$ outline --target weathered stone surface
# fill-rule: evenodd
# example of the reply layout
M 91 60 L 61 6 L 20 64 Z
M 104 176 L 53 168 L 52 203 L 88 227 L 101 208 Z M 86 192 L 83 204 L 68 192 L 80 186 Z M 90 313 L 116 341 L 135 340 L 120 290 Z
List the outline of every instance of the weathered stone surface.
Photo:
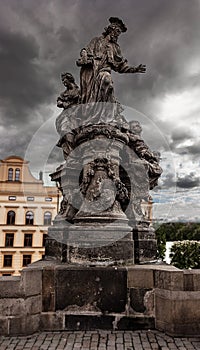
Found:
M 139 287 L 141 288 L 130 288 L 130 305 L 134 312 L 143 313 L 147 310 L 146 309 L 144 299 L 146 294 L 149 290 L 150 289 L 143 288 Z
M 26 312 L 28 315 L 32 315 L 37 314 L 42 312 L 42 295 L 40 294 L 38 295 L 29 297 L 25 299 L 25 306 Z
M 187 335 L 195 335 L 199 334 L 200 326 L 200 308 L 199 310 L 200 297 L 199 292 L 175 291 L 156 289 L 155 292 L 155 310 L 156 328 L 158 329 L 177 336 L 184 336 L 183 329 Z
M 75 305 L 79 306 L 90 305 L 96 307 L 103 312 L 121 312 L 125 311 L 126 300 L 127 296 L 127 272 L 125 268 L 109 267 L 75 267 L 70 266 L 66 267 L 58 267 L 55 272 L 56 288 L 56 310 L 62 310 L 70 306 Z
M 53 239 L 49 239 L 46 251 L 46 256 L 51 256 L 62 262 L 85 264 L 96 263 L 96 264 L 104 262 L 105 265 L 118 263 L 129 264 L 133 264 L 134 260 L 134 244 L 132 237 L 131 229 L 128 225 L 119 227 L 120 223 L 100 227 L 91 225 L 83 226 L 77 226 L 73 225 L 62 228 L 63 232 L 62 236 L 66 236 L 65 243 L 60 243 Z M 57 231 L 57 227 L 51 227 L 50 231 L 56 238 Z M 62 230 L 59 227 L 59 232 Z
M 64 322 L 65 315 L 61 312 L 57 312 L 43 312 L 41 313 L 40 322 L 40 329 L 43 330 L 48 331 L 55 330 L 53 331 L 60 330 L 64 330 L 65 327 Z
M 11 317 L 9 321 L 9 334 L 11 335 L 15 335 L 32 334 L 37 331 L 39 330 L 40 318 L 40 314 L 36 314 L 38 315 L 28 315 L 16 317 Z
M 5 316 L 25 315 L 26 311 L 25 303 L 24 299 L 18 298 L 17 299 L 11 298 L 8 298 L 4 299 L 0 299 L 0 315 Z
M 154 278 L 155 288 L 170 290 L 176 291 L 175 290 L 181 291 L 182 289 L 183 291 L 183 271 L 179 270 L 175 271 L 171 271 L 163 270 L 162 271 L 158 270 L 154 270 Z
M 155 327 L 155 321 L 154 317 L 148 316 L 150 317 L 146 316 L 141 315 L 141 316 L 123 317 L 120 319 L 118 325 L 117 323 L 117 328 L 118 330 L 122 330 L 126 329 L 133 330 L 144 329 L 142 330 L 149 329 L 154 329 Z
M 0 299 L 0 315 L 5 316 L 9 316 L 24 315 L 28 314 L 30 315 L 40 313 L 42 310 L 42 299 L 41 294 L 37 296 L 30 297 L 23 299 L 25 298 L 8 298 Z
M 23 296 L 23 292 L 21 288 L 20 281 L 20 277 L 16 276 L 8 276 L 4 277 L 0 277 L 0 298 L 19 298 Z
M 154 289 L 152 290 L 147 291 L 145 295 L 144 296 L 145 315 L 147 315 L 151 316 L 155 318 L 155 291 Z
M 154 287 L 153 268 L 155 267 L 152 265 L 147 267 L 146 269 L 146 265 L 136 265 L 127 268 L 128 280 L 128 288 L 143 288 L 150 289 Z
M 129 330 L 150 329 L 154 329 L 155 325 L 153 317 L 138 316 L 134 316 L 128 317 L 124 315 L 118 314 L 100 315 L 96 314 L 67 314 L 65 317 L 65 328 L 68 330 L 94 330 L 98 329 L 117 330 Z
M 105 265 L 114 264 L 118 263 L 119 264 L 132 264 L 134 260 L 134 242 L 132 241 L 121 240 L 111 243 L 109 241 L 107 245 L 105 245 L 105 242 L 99 241 L 94 241 L 94 247 L 90 247 L 86 248 L 82 247 L 70 247 L 69 252 L 69 262 L 73 263 L 86 264 L 99 263 L 104 262 Z M 101 244 L 104 243 L 104 245 Z M 91 241 L 90 244 L 91 246 Z
M 25 334 L 31 334 L 39 330 L 93 329 L 97 328 L 122 329 L 135 329 L 154 328 L 155 319 L 155 328 L 175 336 L 194 336 L 199 335 L 200 315 L 200 296 L 198 288 L 199 271 L 192 270 L 182 271 L 167 265 L 144 265 L 121 267 L 105 267 L 74 266 L 51 261 L 41 261 L 34 264 L 33 270 L 43 271 L 43 287 L 44 295 L 50 289 L 53 296 L 53 300 L 46 294 L 47 299 L 43 298 L 44 306 L 50 312 L 42 312 L 42 294 L 0 299 L 0 334 L 6 335 Z M 152 275 L 156 276 L 155 285 L 152 280 Z M 162 277 L 159 285 L 158 281 L 159 273 Z M 23 279 L 26 285 L 27 280 Z M 23 291 L 23 284 L 20 285 Z M 15 296 L 16 291 L 12 290 Z M 182 283 L 185 278 L 184 286 Z
M 72 314 L 70 315 L 66 315 L 65 318 L 65 329 L 68 330 L 85 330 L 106 329 L 113 329 L 113 323 L 115 319 L 115 317 L 111 315 L 102 316 L 96 315 L 85 315 L 81 314 L 77 315 Z
M 0 317 L 0 335 L 5 335 L 5 336 L 9 335 L 9 319 L 4 317 Z
M 67 245 L 62 243 L 59 240 L 58 242 L 60 231 L 62 234 L 63 230 L 62 228 L 54 227 L 49 227 L 49 232 L 48 232 L 50 236 L 52 235 L 57 237 L 57 239 L 53 239 L 49 237 L 46 239 L 45 250 L 45 255 L 48 259 L 48 257 L 52 257 L 61 262 L 66 262 L 67 260 Z
M 21 279 L 21 287 L 23 291 L 23 292 L 26 296 L 31 296 L 41 294 L 42 290 L 42 270 L 37 267 L 34 267 L 34 265 L 31 266 L 26 268 L 22 270 Z
M 185 270 L 184 273 L 183 277 L 184 279 L 184 290 L 189 291 L 200 291 L 200 270 L 196 270 L 198 269 L 194 270 Z
M 134 239 L 135 249 L 135 261 L 136 263 L 151 262 L 156 261 L 157 249 L 157 241 L 154 239 Z
M 55 311 L 55 270 L 54 266 L 52 266 L 44 268 L 42 276 L 42 304 L 43 310 L 44 312 L 51 311 Z

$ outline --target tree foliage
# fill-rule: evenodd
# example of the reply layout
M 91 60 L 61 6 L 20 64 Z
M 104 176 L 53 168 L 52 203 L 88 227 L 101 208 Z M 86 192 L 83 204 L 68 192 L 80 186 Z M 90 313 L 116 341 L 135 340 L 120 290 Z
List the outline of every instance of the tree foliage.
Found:
M 156 234 L 158 251 L 158 257 L 164 260 L 166 248 L 166 241 L 176 241 L 191 240 L 200 241 L 200 223 L 190 223 L 192 222 L 185 223 L 177 222 L 175 222 L 170 223 L 166 223 L 159 225 L 159 223 L 155 223 L 154 226 Z
M 172 258 L 171 263 L 173 265 L 178 268 L 183 269 L 190 269 L 188 268 L 195 269 L 199 269 L 200 267 L 200 242 L 186 240 L 188 241 L 183 241 L 172 244 L 170 256 Z

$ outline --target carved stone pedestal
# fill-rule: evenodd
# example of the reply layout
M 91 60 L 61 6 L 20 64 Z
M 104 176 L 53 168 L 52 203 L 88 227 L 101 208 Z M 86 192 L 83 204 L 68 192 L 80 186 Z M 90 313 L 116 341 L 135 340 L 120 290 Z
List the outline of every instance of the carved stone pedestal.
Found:
M 84 127 L 77 131 L 75 138 L 76 147 L 75 151 L 71 153 L 65 164 L 59 168 L 52 176 L 52 179 L 58 182 L 63 195 L 63 200 L 61 204 L 61 209 L 54 221 L 53 226 L 49 228 L 49 236 L 46 243 L 46 255 L 67 263 L 111 265 L 112 264 L 134 264 L 134 243 L 132 235 L 132 229 L 128 223 L 129 219 L 127 217 L 124 209 L 128 204 L 130 196 L 130 188 L 122 180 L 120 164 L 124 146 L 127 142 L 127 134 L 120 131 L 117 127 L 106 125 L 91 125 Z
M 46 257 L 51 257 L 63 262 L 91 265 L 102 265 L 134 264 L 134 242 L 132 238 L 132 234 L 131 229 L 128 225 L 126 226 L 108 225 L 96 227 L 87 225 L 87 226 L 70 225 L 69 227 L 55 227 L 49 228 L 49 235 L 46 246 Z M 52 238 L 50 237 L 59 237 L 59 241 Z
M 116 125 L 100 124 L 96 125 L 88 125 L 81 127 L 74 131 L 74 147 L 63 165 L 59 167 L 55 173 L 51 174 L 52 179 L 58 183 L 63 196 L 60 211 L 54 221 L 53 226 L 49 228 L 49 235 L 46 245 L 46 256 L 55 258 L 62 262 L 84 264 L 98 264 L 102 265 L 144 263 L 155 261 L 156 257 L 156 243 L 154 231 L 150 225 L 150 220 L 146 216 L 146 208 L 142 208 L 143 202 L 147 207 L 149 198 L 149 188 L 152 187 L 158 176 L 160 169 L 149 150 L 140 137 Z M 146 158 L 150 158 L 151 162 L 147 162 Z M 63 142 L 65 148 L 66 138 Z

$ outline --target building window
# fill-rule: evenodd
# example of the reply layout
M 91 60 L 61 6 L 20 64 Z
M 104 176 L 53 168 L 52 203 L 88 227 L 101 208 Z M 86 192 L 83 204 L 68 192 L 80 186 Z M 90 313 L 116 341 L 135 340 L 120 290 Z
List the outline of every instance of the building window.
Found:
M 25 224 L 28 225 L 33 225 L 34 223 L 34 215 L 32 211 L 28 211 L 27 213 L 26 211 L 26 217 Z
M 14 233 L 6 233 L 5 243 L 5 247 L 13 247 L 14 243 Z
M 7 214 L 7 225 L 14 225 L 15 223 L 15 212 L 13 211 L 9 211 Z
M 44 225 L 51 225 L 51 222 L 52 216 L 51 212 L 45 212 L 44 215 Z
M 15 170 L 15 181 L 19 181 L 20 179 L 20 169 L 18 168 L 16 169 Z
M 31 255 L 23 255 L 23 267 L 25 267 L 29 264 L 31 263 Z
M 7 267 L 12 267 L 12 255 L 4 255 L 4 265 L 2 266 Z
M 43 234 L 43 245 L 42 243 L 43 247 L 45 247 L 46 240 L 47 238 L 47 234 Z
M 31 234 L 25 234 L 24 237 L 24 247 L 32 247 L 32 239 L 33 235 Z
M 13 170 L 14 169 L 10 168 L 8 170 L 8 181 L 13 181 Z
M 9 200 L 14 201 L 16 200 L 16 196 L 9 196 Z
M 34 201 L 34 197 L 27 197 L 27 201 Z
M 52 197 L 47 197 L 46 196 L 45 201 L 49 202 L 52 201 Z

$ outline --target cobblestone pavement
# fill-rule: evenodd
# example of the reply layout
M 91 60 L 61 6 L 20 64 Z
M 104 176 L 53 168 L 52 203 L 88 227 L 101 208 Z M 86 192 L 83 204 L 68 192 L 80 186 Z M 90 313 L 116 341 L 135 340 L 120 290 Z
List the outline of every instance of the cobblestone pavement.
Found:
M 101 330 L 97 331 L 81 331 L 73 332 L 69 331 L 59 332 L 44 332 L 35 334 L 30 336 L 4 337 L 0 336 L 0 350 L 31 350 L 29 349 L 36 350 L 63 350 L 61 349 L 70 350 L 133 350 L 176 350 L 174 349 L 183 350 L 200 350 L 200 338 L 176 338 L 168 336 L 163 333 L 156 331 L 106 331 Z

